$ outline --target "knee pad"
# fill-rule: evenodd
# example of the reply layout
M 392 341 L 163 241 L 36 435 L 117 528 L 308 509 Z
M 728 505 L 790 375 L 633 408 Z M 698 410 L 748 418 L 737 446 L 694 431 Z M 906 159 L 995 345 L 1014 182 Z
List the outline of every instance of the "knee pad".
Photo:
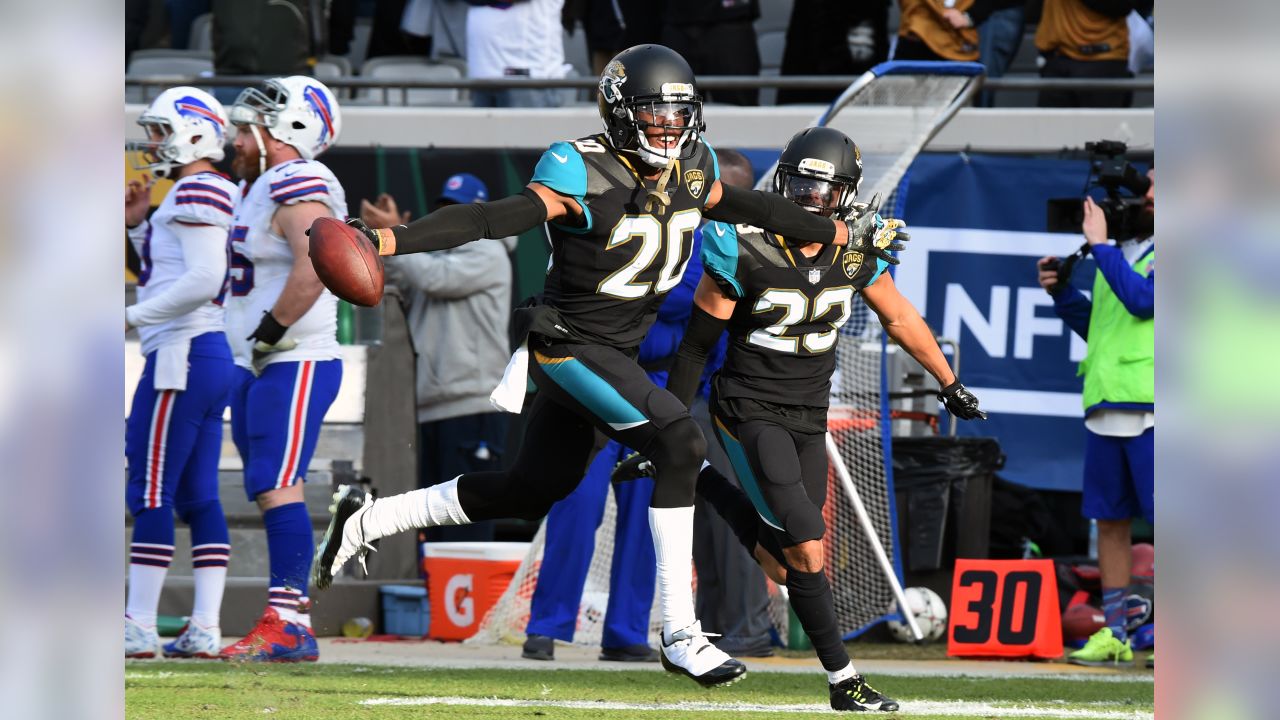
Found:
M 652 503 L 652 507 L 688 507 L 693 505 L 697 477 L 706 452 L 706 442 L 701 430 L 691 418 L 685 417 L 677 420 L 658 432 L 644 453 L 655 464 L 656 474 Z
M 791 546 L 807 541 L 823 539 L 825 532 L 825 523 L 821 510 L 810 502 L 801 485 L 788 486 L 789 492 L 778 492 L 779 488 L 767 486 L 762 488 L 768 505 L 782 526 L 785 536 L 782 540 L 782 545 Z

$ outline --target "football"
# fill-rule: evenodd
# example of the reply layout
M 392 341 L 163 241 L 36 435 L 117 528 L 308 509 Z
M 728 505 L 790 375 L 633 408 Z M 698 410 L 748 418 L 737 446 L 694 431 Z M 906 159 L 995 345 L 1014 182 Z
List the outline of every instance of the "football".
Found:
M 335 218 L 322 216 L 314 221 L 309 232 L 309 254 L 318 277 L 328 289 L 340 298 L 356 305 L 369 307 L 378 305 L 382 298 L 384 287 L 384 265 L 374 246 L 356 229 Z
M 1069 607 L 1062 616 L 1063 640 L 1078 640 L 1088 638 L 1104 626 L 1106 622 L 1105 615 L 1099 609 L 1087 604 L 1077 604 Z
M 927 643 L 941 639 L 946 633 L 948 615 L 946 605 L 938 594 L 932 590 L 924 587 L 909 587 L 904 590 L 907 602 Z M 904 621 L 894 619 L 887 622 L 889 629 L 895 639 L 901 642 L 914 642 L 909 625 Z M 896 602 L 889 607 L 889 613 L 899 612 Z

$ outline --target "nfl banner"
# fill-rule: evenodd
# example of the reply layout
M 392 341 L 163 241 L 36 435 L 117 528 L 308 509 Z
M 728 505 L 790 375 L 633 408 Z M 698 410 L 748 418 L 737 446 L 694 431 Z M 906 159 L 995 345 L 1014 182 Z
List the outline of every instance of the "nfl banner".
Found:
M 920 155 L 913 164 L 907 183 L 903 218 L 908 222 L 911 239 L 894 276 L 898 286 L 940 336 L 960 342 L 961 379 L 980 399 L 989 421 L 959 423 L 959 435 L 996 437 L 1008 458 L 1002 476 L 1024 485 L 1051 490 L 1080 490 L 1084 441 L 1081 385 L 1075 366 L 1085 353 L 1085 343 L 1054 314 L 1052 298 L 1037 284 L 1036 260 L 1047 255 L 1064 256 L 1080 246 L 1082 236 L 1044 233 L 1047 199 L 1080 195 L 1088 170 L 1086 162 L 972 155 Z M 1088 292 L 1094 273 L 1093 262 L 1078 264 L 1072 283 Z

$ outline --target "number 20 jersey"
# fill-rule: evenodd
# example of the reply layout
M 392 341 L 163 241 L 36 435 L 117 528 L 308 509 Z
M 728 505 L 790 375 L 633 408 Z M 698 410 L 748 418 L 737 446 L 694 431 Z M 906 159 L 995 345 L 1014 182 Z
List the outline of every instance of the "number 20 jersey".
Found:
M 322 202 L 333 217 L 346 219 L 345 191 L 330 170 L 318 161 L 299 159 L 275 165 L 253 183 L 238 206 L 230 238 L 230 297 L 227 303 L 227 333 L 236 364 L 247 369 L 251 366 L 252 341 L 247 340 L 260 323 L 263 314 L 272 308 L 281 294 L 294 261 L 294 255 L 287 239 L 271 230 L 273 218 L 280 207 L 305 202 Z M 295 349 L 270 355 L 269 363 L 340 358 L 341 352 L 337 339 L 337 298 L 324 288 L 319 297 L 308 311 L 289 327 L 284 337 L 299 342 Z
M 538 162 L 532 181 L 577 200 L 585 215 L 581 228 L 549 221 L 547 225 L 551 244 L 551 259 L 545 286 L 545 297 L 575 333 L 589 341 L 622 349 L 637 348 L 654 321 L 663 296 L 679 284 L 691 255 L 694 231 L 701 223 L 702 208 L 720 169 L 713 150 L 699 139 L 689 160 L 676 162 L 665 190 L 671 202 L 660 212 L 646 209 L 647 191 L 656 188 L 656 180 L 644 180 L 635 171 L 644 167 L 613 150 L 602 135 L 553 144 Z
M 702 257 L 705 273 L 711 276 L 725 294 L 738 300 L 729 324 L 730 344 L 716 389 L 721 398 L 742 397 L 779 404 L 826 408 L 829 402 L 830 380 L 836 364 L 835 348 L 840 328 L 852 314 L 855 293 L 874 282 L 888 264 L 845 246 L 824 246 L 816 256 L 808 259 L 773 233 L 750 226 L 711 222 L 702 230 Z

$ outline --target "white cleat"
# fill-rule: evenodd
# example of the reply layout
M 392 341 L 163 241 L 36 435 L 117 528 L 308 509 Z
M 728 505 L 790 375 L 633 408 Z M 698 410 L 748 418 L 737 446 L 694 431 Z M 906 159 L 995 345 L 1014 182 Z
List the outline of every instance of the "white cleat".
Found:
M 667 671 L 685 675 L 704 687 L 714 687 L 731 685 L 746 676 L 747 669 L 744 664 L 715 647 L 707 638 L 715 635 L 703 632 L 699 621 L 672 634 L 669 645 L 664 636 L 661 651 L 661 663 Z
M 178 637 L 173 641 L 163 645 L 163 655 L 167 658 L 191 658 L 218 659 L 222 644 L 220 627 L 204 628 L 191 619 L 184 627 Z
M 147 628 L 125 615 L 125 657 L 138 659 L 155 658 L 160 645 L 158 633 L 154 627 Z
M 317 589 L 324 590 L 330 586 L 334 577 L 346 562 L 352 558 L 356 558 L 367 576 L 365 559 L 369 551 L 377 551 L 364 536 L 363 517 L 373 505 L 374 499 L 357 487 L 342 484 L 333 495 L 334 503 L 328 507 L 333 516 L 317 549 L 312 568 L 312 583 Z

